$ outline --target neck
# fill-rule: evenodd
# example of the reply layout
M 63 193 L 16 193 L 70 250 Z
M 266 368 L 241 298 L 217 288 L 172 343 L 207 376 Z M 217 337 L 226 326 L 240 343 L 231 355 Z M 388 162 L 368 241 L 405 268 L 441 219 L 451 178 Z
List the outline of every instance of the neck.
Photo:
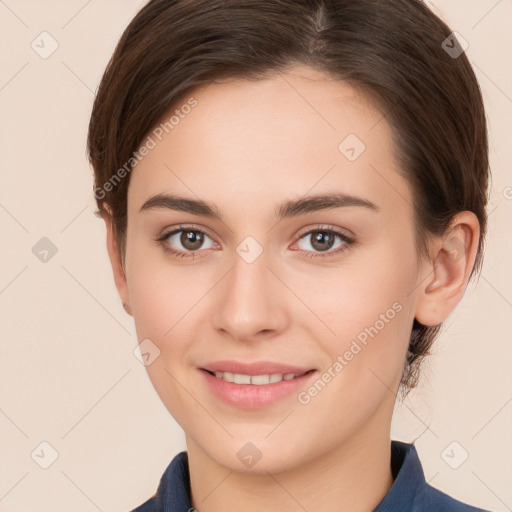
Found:
M 194 441 L 187 437 L 187 447 L 191 485 L 192 505 L 197 512 L 249 512 L 270 509 L 285 512 L 321 510 L 325 512 L 345 511 L 356 512 L 366 512 L 377 507 L 392 486 L 390 429 L 382 429 L 382 422 L 380 428 L 370 436 L 366 427 L 357 435 L 308 462 L 282 472 L 259 474 L 238 472 L 217 463 L 206 454 Z

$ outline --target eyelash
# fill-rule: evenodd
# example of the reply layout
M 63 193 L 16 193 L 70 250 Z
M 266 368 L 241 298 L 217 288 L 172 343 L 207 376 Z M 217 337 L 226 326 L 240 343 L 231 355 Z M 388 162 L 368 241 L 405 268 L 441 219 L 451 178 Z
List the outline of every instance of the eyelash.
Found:
M 345 243 L 334 251 L 319 252 L 307 251 L 306 257 L 311 259 L 318 258 L 328 258 L 338 255 L 347 250 L 355 244 L 354 240 L 330 226 L 318 225 L 317 227 L 306 232 L 300 235 L 298 240 L 317 232 L 327 233 L 338 237 Z M 195 254 L 199 251 L 181 251 L 174 249 L 167 244 L 167 241 L 170 236 L 183 231 L 197 232 L 212 238 L 205 231 L 197 227 L 180 225 L 179 227 L 163 234 L 163 235 L 154 240 L 167 252 L 175 257 L 183 259 L 195 259 Z

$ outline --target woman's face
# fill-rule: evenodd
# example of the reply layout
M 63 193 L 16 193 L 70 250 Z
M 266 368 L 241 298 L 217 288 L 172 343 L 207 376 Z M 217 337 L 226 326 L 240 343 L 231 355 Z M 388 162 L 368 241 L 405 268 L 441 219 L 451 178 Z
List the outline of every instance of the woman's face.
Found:
M 278 471 L 295 467 L 342 447 L 356 446 L 369 438 L 389 437 L 389 422 L 405 359 L 417 301 L 422 269 L 415 248 L 411 190 L 400 174 L 393 152 L 390 128 L 384 117 L 352 88 L 303 66 L 266 80 L 226 82 L 199 88 L 183 99 L 183 105 L 193 95 L 198 105 L 180 110 L 172 128 L 150 133 L 156 144 L 133 170 L 128 195 L 128 220 L 126 254 L 127 297 L 135 322 L 139 342 L 146 339 L 149 377 L 166 407 L 185 431 L 189 448 L 193 445 L 219 464 L 241 471 L 251 469 L 250 457 L 259 459 L 252 472 Z M 207 203 L 219 216 L 205 215 L 205 207 L 189 211 L 171 208 L 170 196 Z M 240 373 L 237 382 L 248 382 L 248 375 L 274 375 L 271 383 L 261 385 L 230 382 L 230 373 Z M 310 199 L 322 195 L 338 196 L 338 203 L 326 209 L 327 201 Z M 284 374 L 309 372 L 303 377 L 277 382 Z M 229 372 L 212 376 L 206 370 Z M 262 363 L 261 367 L 243 367 L 250 363 Z

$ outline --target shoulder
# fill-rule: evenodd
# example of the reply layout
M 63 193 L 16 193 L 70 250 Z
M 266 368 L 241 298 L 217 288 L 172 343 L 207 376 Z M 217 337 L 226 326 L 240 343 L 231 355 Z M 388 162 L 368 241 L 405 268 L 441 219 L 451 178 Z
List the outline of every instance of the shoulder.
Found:
M 394 512 L 398 511 L 417 512 L 489 512 L 466 504 L 433 487 L 426 482 L 422 466 L 415 445 L 398 441 L 392 441 L 391 452 L 391 463 L 394 480 L 392 487 L 374 512 Z
M 457 500 L 445 493 L 427 484 L 425 485 L 418 494 L 417 499 L 418 510 L 441 510 L 444 512 L 490 512 L 483 509 L 477 508 Z
M 156 493 L 148 500 L 130 512 L 171 512 L 175 510 L 181 510 L 190 508 L 190 485 L 188 463 L 188 456 L 186 451 L 182 451 L 176 455 L 166 469 L 160 480 Z

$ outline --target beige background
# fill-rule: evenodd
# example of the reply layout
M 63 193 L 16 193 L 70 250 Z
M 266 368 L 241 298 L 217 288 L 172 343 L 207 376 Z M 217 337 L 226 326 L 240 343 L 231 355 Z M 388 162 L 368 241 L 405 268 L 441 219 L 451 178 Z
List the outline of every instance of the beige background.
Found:
M 125 315 L 115 290 L 106 252 L 104 224 L 93 216 L 92 176 L 85 154 L 86 133 L 94 92 L 122 30 L 144 2 L 132 0 L 70 0 L 64 1 L 0 0 L 2 64 L 0 68 L 1 150 L 0 222 L 2 235 L 0 270 L 1 345 L 0 368 L 0 511 L 127 511 L 150 498 L 173 455 L 185 448 L 183 433 L 161 403 L 142 366 L 132 353 L 137 342 L 131 317 Z M 396 412 L 392 437 L 412 442 L 415 438 L 428 482 L 460 499 L 494 511 L 512 511 L 512 343 L 512 287 L 510 222 L 512 218 L 512 68 L 510 63 L 512 0 L 436 0 L 434 9 L 469 42 L 468 53 L 484 91 L 490 125 L 493 178 L 488 245 L 481 279 L 469 287 L 465 298 L 450 319 L 425 370 L 421 386 Z M 45 236 L 58 250 L 43 263 L 31 250 Z M 38 36 L 46 30 L 59 46 L 46 60 L 38 54 L 52 49 L 50 36 Z M 46 470 L 40 466 L 52 462 L 52 448 L 40 444 L 47 441 L 59 456 Z M 470 456 L 457 470 L 449 466 L 460 463 L 466 450 Z

